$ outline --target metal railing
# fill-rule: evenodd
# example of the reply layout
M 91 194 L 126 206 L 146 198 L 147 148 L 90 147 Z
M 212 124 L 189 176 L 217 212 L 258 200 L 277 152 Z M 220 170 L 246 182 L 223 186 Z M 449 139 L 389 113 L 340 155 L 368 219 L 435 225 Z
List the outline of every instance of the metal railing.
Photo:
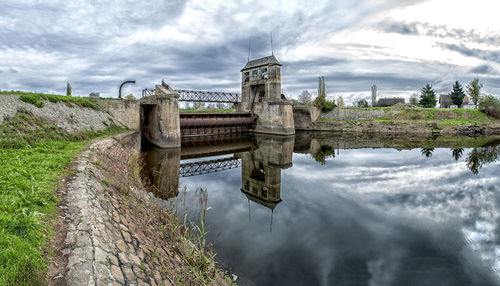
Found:
M 229 158 L 219 159 L 207 161 L 189 163 L 185 163 L 180 165 L 180 177 L 186 177 L 199 175 L 227 170 L 240 167 L 241 165 L 241 160 L 237 158 L 231 157 Z

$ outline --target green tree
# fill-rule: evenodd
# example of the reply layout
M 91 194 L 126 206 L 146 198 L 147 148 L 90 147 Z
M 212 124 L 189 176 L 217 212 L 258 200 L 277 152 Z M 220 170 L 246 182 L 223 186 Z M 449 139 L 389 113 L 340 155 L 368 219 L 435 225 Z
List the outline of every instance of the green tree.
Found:
M 464 149 L 462 148 L 454 148 L 456 149 L 452 149 L 452 155 L 455 160 L 458 161 L 458 159 L 462 156 Z
M 70 83 L 68 81 L 67 83 L 67 90 L 66 95 L 68 96 L 72 96 L 72 87 Z
M 456 81 L 453 86 L 453 89 L 451 93 L 450 92 L 450 97 L 454 105 L 456 105 L 459 107 L 461 107 L 463 102 L 463 98 L 465 97 L 465 93 L 464 93 L 462 85 L 457 81 Z
M 492 95 L 485 95 L 480 98 L 478 105 L 479 110 L 480 110 L 488 115 L 493 116 L 497 118 L 500 118 L 500 99 Z
M 136 100 L 136 97 L 132 94 L 130 94 L 126 96 L 125 99 L 128 100 Z
M 435 149 L 436 148 L 422 148 L 421 150 L 421 154 L 428 158 L 433 156 L 432 155 L 432 154 Z
M 483 88 L 483 84 L 481 83 L 479 83 L 479 79 L 477 78 L 475 78 L 467 85 L 466 90 L 467 88 L 467 93 L 472 100 L 475 106 L 476 105 L 477 105 L 481 95 L 481 89 Z
M 415 97 L 411 97 L 409 101 L 410 103 L 411 104 L 417 106 L 418 104 L 418 102 L 416 98 Z
M 426 84 L 421 90 L 421 94 L 420 98 L 419 105 L 425 108 L 431 108 L 435 107 L 436 103 L 437 102 L 435 93 L 432 86 L 430 84 Z

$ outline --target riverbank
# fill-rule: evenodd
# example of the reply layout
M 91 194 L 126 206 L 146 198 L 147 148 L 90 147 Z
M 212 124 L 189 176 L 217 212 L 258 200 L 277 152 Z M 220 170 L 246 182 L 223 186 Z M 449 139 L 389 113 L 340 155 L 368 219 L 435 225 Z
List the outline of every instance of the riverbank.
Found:
M 61 258 L 67 257 L 66 268 L 54 263 L 50 269 L 48 282 L 64 279 L 71 285 L 85 285 L 97 283 L 117 283 L 124 285 L 230 285 L 231 281 L 217 268 L 212 256 L 189 241 L 183 225 L 170 210 L 161 208 L 144 188 L 140 174 L 141 166 L 138 154 L 140 150 L 140 132 L 132 132 L 100 140 L 94 143 L 78 157 L 72 169 L 75 173 L 65 184 L 66 193 L 60 207 L 64 219 L 57 223 L 63 227 L 67 224 L 67 234 L 59 236 L 53 244 L 60 246 L 55 250 Z M 62 259 L 61 264 L 66 262 Z
M 297 130 L 306 131 L 330 131 L 346 133 L 365 133 L 402 136 L 409 135 L 427 136 L 431 135 L 452 136 L 471 136 L 500 135 L 500 120 L 491 117 L 478 110 L 425 108 L 405 107 L 389 107 L 385 108 L 337 108 L 327 113 L 322 113 L 314 108 L 294 108 L 294 118 Z

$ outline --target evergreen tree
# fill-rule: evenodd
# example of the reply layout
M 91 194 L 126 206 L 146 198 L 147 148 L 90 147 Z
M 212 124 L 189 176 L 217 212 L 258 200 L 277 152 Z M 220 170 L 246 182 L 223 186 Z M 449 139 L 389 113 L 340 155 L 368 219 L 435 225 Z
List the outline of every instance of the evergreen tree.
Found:
M 455 160 L 458 161 L 458 159 L 462 156 L 464 149 L 462 148 L 456 148 L 452 150 L 452 155 Z
M 477 105 L 481 95 L 481 89 L 483 88 L 483 84 L 481 83 L 479 83 L 479 79 L 478 78 L 474 78 L 467 86 L 467 93 L 472 101 L 473 101 L 474 105 Z
M 409 104 L 416 105 L 414 106 L 418 105 L 418 102 L 416 98 L 412 97 L 413 98 L 410 98 L 409 102 L 411 103 Z
M 430 84 L 426 84 L 421 90 L 421 94 L 420 98 L 419 105 L 425 108 L 431 108 L 435 107 L 436 103 L 437 102 L 435 93 L 431 85 Z
M 453 86 L 453 89 L 451 93 L 450 92 L 450 97 L 454 105 L 456 105 L 459 107 L 463 106 L 462 105 L 463 99 L 465 96 L 462 85 L 461 85 L 457 80 Z
M 66 95 L 68 96 L 72 96 L 72 88 L 69 82 L 67 82 L 67 90 Z

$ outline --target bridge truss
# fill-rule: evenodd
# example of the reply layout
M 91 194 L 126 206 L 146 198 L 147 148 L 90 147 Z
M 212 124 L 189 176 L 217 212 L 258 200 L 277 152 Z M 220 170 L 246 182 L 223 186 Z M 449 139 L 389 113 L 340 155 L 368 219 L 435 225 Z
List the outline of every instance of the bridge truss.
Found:
M 209 173 L 213 173 L 226 170 L 237 168 L 241 166 L 241 160 L 234 157 L 219 159 L 212 160 L 199 162 L 185 163 L 180 165 L 180 177 L 186 177 L 200 175 Z
M 236 103 L 241 102 L 241 98 L 240 94 L 236 93 L 217 92 L 209 91 L 185 90 L 176 90 L 179 94 L 179 101 L 202 102 L 208 102 L 231 103 Z M 149 89 L 144 89 L 142 93 L 143 98 L 145 96 L 153 95 L 154 91 Z

